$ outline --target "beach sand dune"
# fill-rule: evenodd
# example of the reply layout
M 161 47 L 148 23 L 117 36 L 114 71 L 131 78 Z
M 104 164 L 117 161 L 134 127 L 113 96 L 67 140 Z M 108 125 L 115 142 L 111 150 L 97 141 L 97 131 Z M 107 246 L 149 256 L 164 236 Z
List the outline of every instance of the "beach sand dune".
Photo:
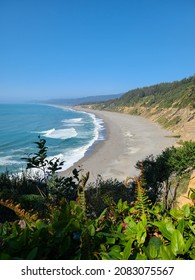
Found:
M 138 176 L 138 171 L 135 167 L 136 162 L 143 159 L 150 154 L 156 155 L 166 148 L 175 144 L 176 140 L 175 138 L 171 138 L 171 133 L 168 131 L 163 129 L 156 124 L 142 117 L 113 112 L 90 110 L 81 108 L 80 110 L 93 113 L 99 118 L 103 119 L 106 130 L 106 139 L 103 141 L 97 141 L 91 149 L 91 152 L 88 152 L 83 159 L 73 165 L 74 166 L 63 172 L 62 175 L 70 175 L 72 170 L 81 166 L 83 170 L 83 173 L 90 172 L 90 181 L 95 181 L 98 175 L 101 175 L 103 179 L 115 178 L 122 182 L 129 176 Z

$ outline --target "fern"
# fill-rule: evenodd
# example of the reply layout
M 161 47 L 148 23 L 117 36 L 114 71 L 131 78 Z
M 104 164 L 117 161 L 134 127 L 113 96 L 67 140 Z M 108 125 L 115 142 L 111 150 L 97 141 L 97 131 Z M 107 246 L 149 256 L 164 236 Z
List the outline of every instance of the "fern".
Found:
M 85 187 L 87 182 L 89 178 L 89 172 L 87 172 L 85 176 L 83 174 L 81 181 L 81 182 L 78 189 L 78 202 L 80 206 L 84 213 L 84 214 L 86 218 L 86 208 L 87 210 L 85 195 Z
M 136 194 L 135 209 L 138 211 L 139 215 L 140 216 L 144 214 L 148 213 L 148 209 L 150 204 L 149 200 L 142 186 L 142 182 L 138 179 L 136 181 Z
M 87 259 L 91 259 L 92 245 L 90 236 L 89 232 L 87 214 L 86 215 L 87 209 L 87 207 L 85 195 L 85 187 L 87 182 L 89 178 L 89 172 L 87 172 L 85 176 L 83 175 L 79 186 L 78 193 L 78 203 L 80 206 L 83 212 L 83 214 L 82 227 L 80 248 L 81 252 L 81 259 L 85 256 L 84 258 Z
M 10 200 L 5 200 L 1 199 L 0 201 L 0 205 L 4 205 L 3 206 L 8 208 L 14 211 L 16 214 L 20 219 L 21 220 L 23 220 L 30 225 L 34 225 L 36 221 L 38 218 L 37 214 L 33 214 L 30 212 L 26 211 L 23 209 L 22 209 L 20 204 L 17 204 Z
M 135 205 L 134 207 L 137 212 L 138 216 L 140 217 L 144 214 L 150 215 L 149 214 L 148 210 L 151 204 L 151 202 L 146 194 L 144 189 L 142 185 L 143 173 L 143 166 L 141 161 L 140 165 L 141 169 L 140 176 L 137 178 L 135 178 L 136 187 L 135 191 L 136 193 Z

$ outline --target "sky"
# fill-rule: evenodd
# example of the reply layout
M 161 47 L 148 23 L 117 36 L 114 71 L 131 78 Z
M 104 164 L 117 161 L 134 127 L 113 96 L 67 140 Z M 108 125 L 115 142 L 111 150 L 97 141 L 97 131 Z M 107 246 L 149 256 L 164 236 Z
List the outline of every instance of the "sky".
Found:
M 169 82 L 195 75 L 195 0 L 64 0 L 0 0 L 0 102 L 15 102 L 37 100 L 46 100 L 52 98 L 73 98 L 97 95 L 118 94 L 129 90 L 162 82 Z

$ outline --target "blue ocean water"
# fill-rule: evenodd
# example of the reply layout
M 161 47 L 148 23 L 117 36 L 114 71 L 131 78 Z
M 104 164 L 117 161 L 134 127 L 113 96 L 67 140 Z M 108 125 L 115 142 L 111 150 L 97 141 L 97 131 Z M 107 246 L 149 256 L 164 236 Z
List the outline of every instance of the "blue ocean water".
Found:
M 47 141 L 46 144 L 48 147 L 48 157 L 56 157 L 65 161 L 63 168 L 65 170 L 81 159 L 94 143 L 98 140 L 104 140 L 104 130 L 103 121 L 92 114 L 67 108 L 64 109 L 46 105 L 24 104 L 0 104 L 0 172 L 3 172 L 7 170 L 14 172 L 18 172 L 25 169 L 26 165 L 25 161 L 21 160 L 22 157 L 26 157 L 28 154 L 36 152 L 35 144 L 33 142 L 37 141 L 39 135 Z

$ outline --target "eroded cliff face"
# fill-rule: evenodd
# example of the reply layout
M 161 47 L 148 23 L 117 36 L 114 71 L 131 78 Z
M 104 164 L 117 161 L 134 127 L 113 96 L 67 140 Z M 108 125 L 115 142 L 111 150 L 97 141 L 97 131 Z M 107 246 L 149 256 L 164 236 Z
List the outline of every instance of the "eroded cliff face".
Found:
M 172 131 L 174 136 L 179 138 L 184 141 L 188 141 L 190 140 L 195 141 L 195 110 L 191 108 L 180 108 L 182 109 L 174 108 L 152 108 L 133 106 L 135 107 L 118 107 L 116 111 L 126 113 L 128 114 L 139 115 L 149 119 L 159 124 L 163 127 Z

